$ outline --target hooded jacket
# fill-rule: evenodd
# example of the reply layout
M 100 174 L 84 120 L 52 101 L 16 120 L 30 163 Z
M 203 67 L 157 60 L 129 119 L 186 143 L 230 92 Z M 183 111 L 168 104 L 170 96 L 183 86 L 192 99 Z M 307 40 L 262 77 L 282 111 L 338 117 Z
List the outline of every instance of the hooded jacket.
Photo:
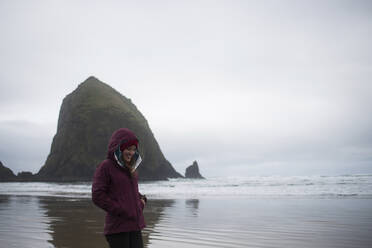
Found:
M 107 157 L 97 168 L 94 175 L 92 187 L 92 199 L 95 205 L 106 211 L 104 231 L 104 235 L 123 232 L 138 231 L 145 227 L 143 212 L 144 205 L 140 199 L 141 195 L 138 190 L 138 177 L 136 172 L 131 175 L 129 170 L 119 165 L 114 157 L 114 152 L 124 142 L 132 142 L 137 139 L 133 132 L 125 128 L 121 128 L 114 132 L 109 142 L 108 148 Z

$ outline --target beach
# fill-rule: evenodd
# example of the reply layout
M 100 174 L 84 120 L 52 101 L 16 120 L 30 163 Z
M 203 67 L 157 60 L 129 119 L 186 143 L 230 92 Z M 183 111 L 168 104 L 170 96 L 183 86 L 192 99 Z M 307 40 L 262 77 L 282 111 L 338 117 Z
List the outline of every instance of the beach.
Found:
M 201 197 L 197 199 L 150 199 L 144 211 L 147 227 L 143 230 L 144 246 L 150 248 L 171 247 L 334 247 L 372 247 L 372 199 L 368 197 L 262 197 L 225 197 Z M 40 196 L 30 195 L 26 196 L 18 195 L 0 195 L 0 247 L 77 247 L 108 247 L 102 233 L 104 218 L 104 212 L 93 205 L 90 198 Z

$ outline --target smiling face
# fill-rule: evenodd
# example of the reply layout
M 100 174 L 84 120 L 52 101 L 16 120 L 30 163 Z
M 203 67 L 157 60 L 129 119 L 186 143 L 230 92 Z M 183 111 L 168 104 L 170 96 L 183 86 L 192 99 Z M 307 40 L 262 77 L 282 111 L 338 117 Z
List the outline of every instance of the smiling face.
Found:
M 130 165 L 131 165 L 131 161 L 137 149 L 135 145 L 132 145 L 128 147 L 123 150 L 122 154 L 123 160 L 127 166 Z

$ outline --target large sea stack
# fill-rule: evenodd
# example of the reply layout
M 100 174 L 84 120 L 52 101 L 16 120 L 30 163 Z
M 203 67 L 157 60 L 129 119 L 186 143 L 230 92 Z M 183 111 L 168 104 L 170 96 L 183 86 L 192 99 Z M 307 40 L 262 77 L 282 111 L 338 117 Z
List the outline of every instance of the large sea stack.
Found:
M 39 180 L 52 181 L 72 181 L 91 180 L 97 165 L 106 157 L 108 142 L 113 132 L 119 128 L 124 127 L 133 130 L 140 140 L 139 148 L 143 161 L 138 170 L 140 180 L 163 180 L 169 178 L 173 178 L 182 177 L 165 158 L 145 118 L 131 101 L 106 84 L 93 77 L 89 77 L 86 81 L 80 84 L 77 89 L 64 98 L 60 111 L 58 123 L 57 132 L 53 140 L 50 153 L 44 165 L 40 170 L 37 176 Z

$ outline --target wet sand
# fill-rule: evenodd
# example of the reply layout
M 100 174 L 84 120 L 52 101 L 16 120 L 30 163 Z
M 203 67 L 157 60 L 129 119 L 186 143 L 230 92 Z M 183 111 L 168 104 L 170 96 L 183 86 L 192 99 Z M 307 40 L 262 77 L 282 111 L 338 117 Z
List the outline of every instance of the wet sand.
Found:
M 235 198 L 229 199 L 200 199 L 149 200 L 144 212 L 147 226 L 143 231 L 145 247 L 151 248 L 166 247 L 301 247 L 372 247 L 372 199 L 247 199 Z M 80 247 L 108 247 L 102 233 L 104 217 L 104 212 L 93 205 L 90 199 L 74 198 L 23 196 L 10 196 L 0 195 L 0 247 Z

